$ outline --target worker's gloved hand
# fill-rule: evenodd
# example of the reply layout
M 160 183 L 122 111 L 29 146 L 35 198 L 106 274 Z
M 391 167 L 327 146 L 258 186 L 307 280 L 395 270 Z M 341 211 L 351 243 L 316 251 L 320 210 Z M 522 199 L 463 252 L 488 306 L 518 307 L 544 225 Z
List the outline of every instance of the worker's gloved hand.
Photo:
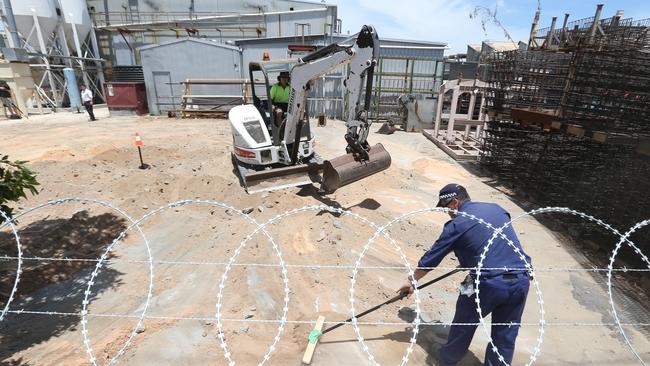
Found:
M 413 294 L 414 290 L 414 289 L 413 285 L 409 282 L 402 286 L 397 292 L 398 293 L 403 293 L 407 294 L 406 296 L 407 300 Z

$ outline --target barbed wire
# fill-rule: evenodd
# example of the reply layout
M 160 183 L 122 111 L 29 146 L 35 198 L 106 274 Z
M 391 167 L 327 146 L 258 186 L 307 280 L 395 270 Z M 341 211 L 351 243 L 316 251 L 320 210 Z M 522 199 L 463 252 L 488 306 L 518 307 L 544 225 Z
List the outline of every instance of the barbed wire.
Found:
M 0 214 L 8 225 L 10 225 L 12 232 L 16 241 L 17 253 L 17 266 L 15 279 L 6 304 L 0 313 L 0 323 L 3 320 L 11 304 L 15 297 L 18 285 L 22 271 L 22 251 L 20 242 L 20 238 L 15 226 L 10 218 L 0 209 Z
M 140 327 L 144 316 L 152 299 L 152 294 L 154 278 L 153 265 L 153 257 L 149 243 L 144 233 L 131 216 L 124 211 L 109 202 L 86 198 L 62 198 L 60 199 L 54 199 L 28 209 L 10 218 L 6 216 L 0 211 L 5 220 L 0 226 L 0 229 L 9 223 L 14 229 L 14 223 L 20 218 L 44 208 L 68 203 L 95 204 L 108 208 L 120 214 L 132 223 L 130 227 L 136 227 L 144 242 L 148 254 L 149 274 L 148 294 L 142 310 L 141 317 L 122 346 L 118 351 L 118 356 L 114 356 L 108 365 L 115 363 L 118 357 L 123 354 Z M 122 236 L 114 240 L 107 248 L 101 258 L 97 261 L 96 266 L 87 284 L 88 286 L 84 293 L 83 306 L 81 323 L 82 327 L 83 342 L 92 364 L 97 366 L 97 361 L 95 357 L 88 337 L 87 322 L 84 315 L 87 312 L 85 307 L 89 304 L 90 288 L 94 283 L 93 281 L 102 265 L 102 260 L 106 258 L 111 249 Z M 17 291 L 17 280 L 11 293 Z M 11 296 L 6 306 L 8 307 L 12 300 Z M 17 236 L 16 238 L 20 250 L 20 245 Z M 19 264 L 21 253 L 19 250 Z
M 37 311 L 39 310 L 11 309 L 7 313 L 18 315 L 66 316 L 75 317 L 81 317 L 81 312 Z M 165 316 L 145 315 L 144 320 L 175 321 L 214 321 L 214 316 Z M 545 326 L 558 326 L 611 327 L 617 326 L 616 322 L 604 323 L 606 322 L 547 322 Z M 243 323 L 278 324 L 283 322 L 281 319 L 224 318 L 222 318 L 222 322 Z M 87 313 L 86 317 L 129 319 L 138 319 L 138 315 L 107 313 Z M 469 323 L 453 322 L 426 322 L 422 320 L 419 326 L 477 326 L 481 324 L 480 322 Z M 370 326 L 399 326 L 412 325 L 408 322 L 363 321 L 357 321 L 357 325 Z M 539 322 L 509 322 L 507 323 L 489 322 L 490 325 L 501 326 L 539 326 Z M 301 320 L 287 319 L 284 324 L 311 325 L 315 325 L 317 320 Z M 621 322 L 622 325 L 627 326 L 650 327 L 650 323 L 636 322 Z M 352 325 L 352 322 L 326 320 L 322 323 L 328 325 L 345 324 Z
M 601 219 L 599 219 L 585 213 L 564 207 L 545 207 L 526 212 L 521 214 L 507 223 L 503 225 L 504 228 L 511 225 L 514 221 L 527 216 L 532 216 L 543 213 L 563 213 L 573 215 L 594 223 L 602 227 L 620 237 L 620 239 L 612 253 L 607 269 L 608 287 L 607 285 L 608 299 L 616 323 L 620 323 L 614 303 L 613 298 L 613 293 L 611 285 L 611 279 L 614 261 L 620 247 L 625 243 L 644 261 L 650 270 L 650 262 L 647 257 L 641 251 L 629 238 L 632 233 L 646 225 L 647 220 L 636 224 L 624 235 Z M 622 336 L 626 344 L 630 350 L 641 363 L 645 366 L 645 363 L 635 349 L 622 326 L 618 325 L 619 332 Z M 489 241 L 486 247 L 486 253 L 491 243 Z
M 352 270 L 350 292 L 351 320 L 348 324 L 353 326 L 358 340 L 372 365 L 379 365 L 365 343 L 359 325 L 410 326 L 412 336 L 401 362 L 402 366 L 407 363 L 416 341 L 420 326 L 482 326 L 494 351 L 502 363 L 507 364 L 496 348 L 487 327 L 492 326 L 537 326 L 539 330 L 537 341 L 527 365 L 532 365 L 540 352 L 545 326 L 590 326 L 617 327 L 629 349 L 641 363 L 645 364 L 632 345 L 622 326 L 649 326 L 650 323 L 625 323 L 620 321 L 613 301 L 612 274 L 629 272 L 644 273 L 650 271 L 650 261 L 629 238 L 633 233 L 650 224 L 650 219 L 637 223 L 624 235 L 603 221 L 586 214 L 563 207 L 546 207 L 521 214 L 499 228 L 495 228 L 483 219 L 464 212 L 441 208 L 419 209 L 399 216 L 381 226 L 355 213 L 339 208 L 323 205 L 306 206 L 281 213 L 260 224 L 247 214 L 222 202 L 199 200 L 183 200 L 168 204 L 147 213 L 135 221 L 123 211 L 107 202 L 80 198 L 65 198 L 47 202 L 24 211 L 11 218 L 0 212 L 4 218 L 0 228 L 10 225 L 17 243 L 17 256 L 0 255 L 0 260 L 17 260 L 16 278 L 8 301 L 0 316 L 1 322 L 7 314 L 19 315 L 72 316 L 81 316 L 82 330 L 85 346 L 92 364 L 97 365 L 88 335 L 87 317 L 112 317 L 138 320 L 127 340 L 116 354 L 111 359 L 109 365 L 116 363 L 119 357 L 123 355 L 144 319 L 151 320 L 217 320 L 217 337 L 229 366 L 236 364 L 225 340 L 223 322 L 240 322 L 278 325 L 275 338 L 264 354 L 260 366 L 269 361 L 287 324 L 315 324 L 314 320 L 294 320 L 288 318 L 289 294 L 288 269 L 337 269 Z M 562 322 L 549 322 L 545 320 L 544 304 L 536 274 L 532 276 L 539 309 L 540 321 L 533 323 L 489 323 L 484 320 L 481 311 L 479 289 L 481 273 L 492 270 L 506 271 L 517 270 L 555 273 L 562 272 L 607 272 L 609 301 L 614 319 L 614 323 Z M 415 289 L 418 283 L 413 277 L 413 269 L 438 270 L 466 269 L 475 273 L 477 311 L 479 323 L 428 323 L 421 321 L 420 297 L 419 290 L 415 291 L 415 316 L 413 322 L 361 322 L 355 316 L 355 302 L 354 295 L 357 276 L 360 270 L 407 270 Z M 14 225 L 18 218 L 45 207 L 69 202 L 86 203 L 90 202 L 99 204 L 117 211 L 132 222 L 106 249 L 100 258 L 24 257 L 19 240 L 19 234 Z M 155 260 L 148 242 L 139 224 L 164 210 L 192 204 L 216 206 L 234 212 L 250 221 L 256 228 L 242 240 L 233 254 L 226 262 Z M 621 238 L 613 251 L 607 268 L 534 268 L 528 263 L 522 253 L 502 231 L 524 216 L 532 216 L 541 213 L 563 213 L 578 216 L 602 226 Z M 391 236 L 387 228 L 411 215 L 434 211 L 449 212 L 469 218 L 493 231 L 493 236 L 484 248 L 477 267 L 413 267 L 399 245 Z M 375 230 L 362 249 L 354 265 L 336 264 L 286 263 L 274 238 L 267 232 L 266 227 L 292 215 L 311 211 L 324 211 L 352 217 L 356 222 L 365 224 Z M 13 309 L 10 305 L 16 293 L 24 261 L 63 262 L 81 262 L 94 263 L 95 267 L 87 284 L 81 312 L 62 312 L 35 310 Z M 153 295 L 154 265 L 196 265 L 225 267 L 218 287 L 216 315 L 212 317 L 151 316 L 146 314 Z M 284 286 L 284 306 L 281 319 L 243 319 L 225 318 L 220 314 L 229 270 L 236 266 L 243 267 L 267 267 L 280 269 Z M 138 315 L 102 313 L 90 313 L 87 308 L 95 279 L 103 266 L 118 263 L 149 264 L 149 286 L 142 312 Z M 253 237 L 260 232 L 266 236 L 278 258 L 278 263 L 236 263 L 237 257 Z M 139 230 L 147 248 L 149 260 L 108 258 L 110 253 L 133 227 Z M 404 265 L 400 266 L 380 265 L 361 265 L 361 261 L 375 240 L 382 235 L 392 244 Z M 496 267 L 490 268 L 482 266 L 492 244 L 497 237 L 504 239 L 524 263 L 524 267 Z M 646 263 L 648 268 L 614 268 L 614 261 L 623 244 L 627 244 Z M 328 321 L 324 324 L 338 324 L 338 322 Z
M 612 274 L 611 269 L 607 274 L 608 299 L 615 320 L 618 325 L 619 332 L 620 332 L 631 351 L 642 364 L 645 365 L 645 363 L 632 344 L 628 337 L 626 332 L 622 326 L 614 303 L 612 287 Z M 650 220 L 645 220 L 634 225 L 622 236 L 612 252 L 609 263 L 608 268 L 612 268 L 617 255 L 623 243 L 631 243 L 629 239 L 628 239 L 633 233 L 650 224 Z M 631 246 L 635 251 L 635 252 L 646 264 L 650 269 L 650 261 L 647 256 L 642 253 L 640 249 L 632 244 Z
M 608 272 L 610 268 L 606 267 L 579 268 L 573 267 L 540 267 L 534 266 L 536 272 Z M 298 269 L 355 269 L 354 265 L 335 264 L 331 265 L 327 265 L 312 263 L 284 263 L 287 269 L 293 268 Z M 55 257 L 29 257 L 21 256 L 22 262 L 31 261 L 56 262 L 60 261 L 65 262 L 83 262 L 96 263 L 101 259 L 85 258 Z M 157 265 L 185 265 L 208 266 L 225 266 L 228 262 L 206 261 L 184 261 L 154 260 L 153 263 Z M 463 271 L 474 271 L 479 267 L 451 267 L 447 266 L 427 267 L 413 266 L 412 269 L 420 269 L 430 271 L 450 271 L 456 269 Z M 364 265 L 357 267 L 357 269 L 378 270 L 403 270 L 405 266 L 397 266 Z M 131 263 L 134 264 L 148 264 L 149 260 L 113 259 L 107 259 L 102 263 L 109 264 Z M 232 266 L 247 267 L 283 267 L 279 264 L 269 263 L 233 263 Z M 525 271 L 525 267 L 506 267 L 483 267 L 482 270 L 489 271 Z M 650 268 L 637 268 L 620 267 L 616 268 L 612 268 L 612 272 L 650 272 Z M 5 256 L 0 256 L 0 260 L 18 260 L 17 256 Z

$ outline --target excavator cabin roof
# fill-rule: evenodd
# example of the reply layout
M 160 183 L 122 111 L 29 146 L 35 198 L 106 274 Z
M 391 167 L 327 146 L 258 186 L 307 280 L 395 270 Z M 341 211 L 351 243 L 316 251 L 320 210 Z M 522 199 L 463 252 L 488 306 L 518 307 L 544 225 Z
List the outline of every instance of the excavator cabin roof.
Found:
M 289 71 L 290 67 L 286 66 L 292 66 L 300 61 L 298 58 L 292 58 L 288 59 L 283 59 L 264 61 L 251 61 L 249 64 L 249 69 L 254 70 L 262 70 L 266 72 L 271 71 Z

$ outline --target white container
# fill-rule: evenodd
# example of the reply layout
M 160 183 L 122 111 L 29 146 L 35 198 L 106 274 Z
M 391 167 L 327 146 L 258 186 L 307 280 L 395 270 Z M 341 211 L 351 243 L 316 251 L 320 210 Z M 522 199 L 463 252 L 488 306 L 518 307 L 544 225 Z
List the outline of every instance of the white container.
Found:
M 55 28 L 57 24 L 58 18 L 55 5 L 52 0 L 11 0 L 12 7 L 16 24 L 17 31 L 23 35 L 21 36 L 28 37 L 32 33 L 29 39 L 29 45 L 40 51 L 40 47 L 37 36 L 36 30 L 32 31 L 34 24 L 34 19 L 33 14 L 36 13 L 37 18 L 46 47 L 47 42 Z
M 77 35 L 79 39 L 79 44 L 83 45 L 86 38 L 91 30 L 92 25 L 90 17 L 88 13 L 86 1 L 84 0 L 60 0 L 62 8 L 61 11 L 64 18 L 64 30 L 67 43 L 71 53 L 76 53 L 76 48 L 74 40 L 74 33 L 72 28 L 73 24 L 76 28 Z

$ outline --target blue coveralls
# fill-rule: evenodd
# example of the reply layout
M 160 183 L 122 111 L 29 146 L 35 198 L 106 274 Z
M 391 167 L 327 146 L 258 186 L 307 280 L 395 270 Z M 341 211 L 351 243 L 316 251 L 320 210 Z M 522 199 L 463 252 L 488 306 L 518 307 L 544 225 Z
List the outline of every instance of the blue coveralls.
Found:
M 529 288 L 529 277 L 525 270 L 516 270 L 510 271 L 496 270 L 486 271 L 482 270 L 480 280 L 480 303 L 483 316 L 492 313 L 492 323 L 520 323 Z M 454 251 L 461 267 L 476 267 L 482 251 L 495 232 L 475 220 L 459 215 L 446 223 L 439 238 L 430 249 L 423 255 L 418 264 L 419 267 L 436 267 L 449 252 Z M 439 358 L 447 364 L 453 365 L 460 361 L 467 352 L 477 326 L 451 325 L 447 343 L 440 349 Z M 509 267 L 507 268 L 524 268 L 524 263 L 505 239 L 497 237 L 491 245 L 482 268 Z M 497 229 L 510 220 L 509 213 L 496 204 L 469 201 L 462 204 L 458 210 L 473 215 L 486 221 Z M 491 327 L 491 336 L 499 352 L 507 363 L 511 364 L 519 326 L 495 326 Z M 470 296 L 460 294 L 458 298 L 453 323 L 478 323 L 479 317 L 476 309 L 475 294 Z M 485 355 L 485 365 L 502 365 L 489 343 Z M 531 258 L 524 253 L 511 225 L 502 232 L 521 250 L 529 264 Z M 475 280 L 475 274 L 473 270 L 470 274 Z

